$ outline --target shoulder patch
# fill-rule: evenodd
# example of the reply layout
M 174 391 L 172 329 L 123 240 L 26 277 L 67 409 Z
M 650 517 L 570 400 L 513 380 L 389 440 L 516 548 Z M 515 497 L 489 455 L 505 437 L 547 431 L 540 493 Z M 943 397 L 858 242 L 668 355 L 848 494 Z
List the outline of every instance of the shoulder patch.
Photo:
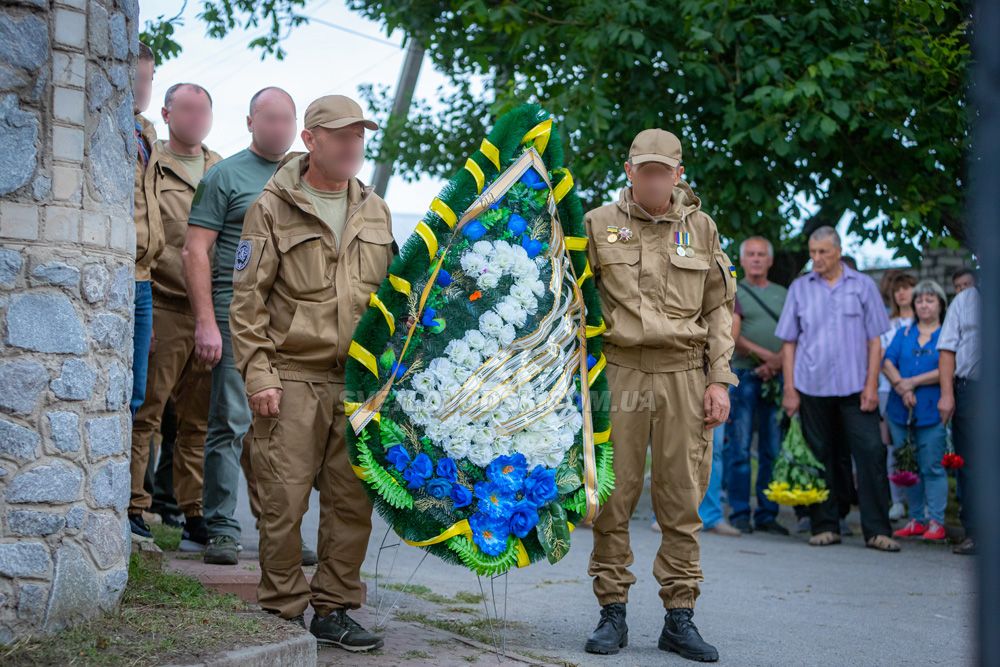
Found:
M 252 245 L 250 240 L 244 239 L 239 242 L 236 251 L 234 269 L 238 271 L 244 270 L 248 265 L 252 255 Z

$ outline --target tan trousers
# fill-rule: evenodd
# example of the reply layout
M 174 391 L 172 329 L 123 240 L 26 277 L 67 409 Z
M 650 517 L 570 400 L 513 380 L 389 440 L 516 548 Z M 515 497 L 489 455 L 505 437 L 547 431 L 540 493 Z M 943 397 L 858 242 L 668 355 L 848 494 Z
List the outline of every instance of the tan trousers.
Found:
M 302 614 L 310 603 L 318 614 L 325 615 L 338 608 L 359 608 L 366 599 L 360 573 L 371 531 L 372 506 L 362 485 L 353 472 L 348 456 L 344 432 L 346 421 L 343 409 L 344 383 L 284 381 L 278 418 L 253 417 L 252 467 L 261 504 L 259 549 L 261 578 L 258 588 L 258 602 L 263 609 L 289 619 Z M 314 481 L 318 483 L 320 499 L 320 521 L 318 541 L 318 565 L 310 587 L 301 568 L 301 522 L 307 508 Z
M 593 590 L 601 605 L 628 602 L 628 589 L 637 579 L 627 568 L 635 562 L 629 539 L 629 522 L 641 495 L 648 447 L 652 446 L 652 503 L 662 533 L 661 544 L 654 562 L 653 570 L 665 608 L 693 608 L 700 591 L 697 583 L 702 580 L 698 535 L 702 527 L 698 507 L 707 489 L 711 463 L 711 432 L 704 429 L 703 400 L 707 378 L 701 369 L 676 372 L 649 373 L 608 363 L 606 370 L 609 382 L 615 479 L 615 487 L 594 525 L 594 544 L 588 572 L 593 578 Z
M 152 499 L 144 488 L 144 477 L 151 451 L 151 439 L 159 431 L 165 405 L 168 399 L 173 398 L 177 420 L 177 430 L 173 458 L 173 474 L 174 492 L 180 510 L 187 516 L 201 516 L 204 452 L 211 384 L 211 371 L 195 361 L 194 352 L 194 319 L 192 315 L 154 306 L 153 325 L 157 345 L 150 356 L 145 400 L 137 412 L 133 424 L 132 437 L 130 514 L 150 508 Z
M 250 508 L 259 532 L 259 524 L 261 513 L 260 501 L 255 477 L 253 472 L 251 455 L 253 438 L 251 427 L 243 440 L 240 459 L 240 463 L 246 482 Z

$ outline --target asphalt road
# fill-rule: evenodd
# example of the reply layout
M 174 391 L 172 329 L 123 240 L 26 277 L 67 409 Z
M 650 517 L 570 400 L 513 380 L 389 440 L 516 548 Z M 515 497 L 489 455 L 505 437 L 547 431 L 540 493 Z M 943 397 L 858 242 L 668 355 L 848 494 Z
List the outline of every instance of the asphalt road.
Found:
M 735 538 L 702 536 L 702 555 L 705 578 L 695 617 L 704 637 L 718 647 L 724 665 L 960 665 L 973 663 L 973 558 L 953 556 L 946 546 L 906 543 L 900 554 L 885 554 L 864 548 L 860 537 L 846 538 L 843 545 L 812 549 L 801 535 L 788 538 L 757 534 Z M 617 656 L 604 658 L 584 653 L 583 642 L 597 621 L 598 607 L 585 571 L 593 537 L 588 529 L 576 530 L 570 554 L 556 565 L 541 563 L 510 573 L 507 579 L 508 643 L 519 652 L 577 665 L 641 665 L 686 664 L 680 657 L 657 650 L 656 641 L 662 625 L 662 608 L 650 567 L 661 536 L 651 530 L 649 504 L 644 499 L 632 522 L 632 541 L 637 579 L 628 607 L 630 646 Z M 428 555 L 411 581 L 446 597 L 480 591 L 474 574 Z M 394 614 L 453 618 L 456 606 L 382 590 L 387 596 L 382 614 L 395 599 L 401 600 Z M 388 573 L 386 550 L 380 568 L 381 583 L 404 584 L 424 554 L 420 549 L 401 546 L 393 572 Z M 255 550 L 257 538 L 246 499 L 241 497 L 239 513 L 245 530 L 243 542 L 247 550 Z M 387 528 L 377 517 L 364 572 L 375 573 L 375 555 Z M 316 493 L 302 529 L 306 542 L 315 545 L 318 516 Z M 493 581 L 501 614 L 503 579 Z M 483 615 L 482 605 L 463 610 L 465 620 L 472 614 Z M 790 513 L 781 517 L 786 526 L 794 523 Z M 482 582 L 489 596 L 489 580 Z M 385 632 L 392 633 L 391 619 Z

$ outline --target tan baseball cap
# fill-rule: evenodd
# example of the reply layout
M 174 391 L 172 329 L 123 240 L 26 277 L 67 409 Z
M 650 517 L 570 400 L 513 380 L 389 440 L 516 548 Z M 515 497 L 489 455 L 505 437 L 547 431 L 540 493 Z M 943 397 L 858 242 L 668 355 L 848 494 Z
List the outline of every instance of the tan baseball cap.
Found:
M 632 142 L 629 154 L 629 159 L 632 164 L 636 165 L 648 162 L 659 162 L 675 168 L 680 165 L 682 158 L 682 148 L 679 139 L 673 134 L 663 129 L 646 129 L 639 133 Z
M 358 103 L 348 97 L 340 95 L 327 95 L 313 101 L 306 109 L 304 125 L 305 129 L 320 127 L 331 129 L 337 129 L 361 122 L 368 130 L 377 130 L 378 126 L 375 122 L 365 118 L 362 109 Z

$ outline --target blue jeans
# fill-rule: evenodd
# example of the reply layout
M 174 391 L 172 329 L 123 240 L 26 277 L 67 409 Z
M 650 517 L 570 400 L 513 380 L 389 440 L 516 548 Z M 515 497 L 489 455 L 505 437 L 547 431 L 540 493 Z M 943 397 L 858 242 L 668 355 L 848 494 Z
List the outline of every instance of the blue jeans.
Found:
M 922 523 L 932 519 L 943 525 L 948 496 L 948 487 L 947 474 L 942 464 L 942 458 L 946 449 L 946 431 L 943 424 L 939 423 L 934 425 L 914 428 L 915 443 L 920 480 L 916 485 L 905 488 L 908 500 L 910 517 Z M 907 437 L 907 427 L 890 420 L 888 423 L 894 446 L 900 448 Z
M 705 530 L 711 529 L 723 519 L 722 502 L 723 454 L 725 447 L 726 424 L 722 424 L 714 429 L 713 436 L 711 471 L 707 491 L 699 507 L 699 514 Z
M 136 281 L 134 299 L 134 341 L 133 364 L 133 388 L 130 403 L 130 408 L 133 419 L 144 400 L 145 395 L 152 328 L 152 300 L 151 281 Z
M 730 390 L 731 412 L 729 428 L 729 439 L 725 459 L 725 483 L 731 508 L 730 519 L 750 518 L 751 444 L 755 421 L 758 434 L 758 468 L 756 484 L 757 506 L 753 523 L 763 525 L 774 521 L 778 513 L 778 505 L 768 499 L 763 493 L 771 482 L 773 465 L 780 447 L 781 436 L 780 421 L 780 411 L 771 399 L 766 399 L 761 395 L 763 382 L 752 370 L 736 369 L 739 385 Z

